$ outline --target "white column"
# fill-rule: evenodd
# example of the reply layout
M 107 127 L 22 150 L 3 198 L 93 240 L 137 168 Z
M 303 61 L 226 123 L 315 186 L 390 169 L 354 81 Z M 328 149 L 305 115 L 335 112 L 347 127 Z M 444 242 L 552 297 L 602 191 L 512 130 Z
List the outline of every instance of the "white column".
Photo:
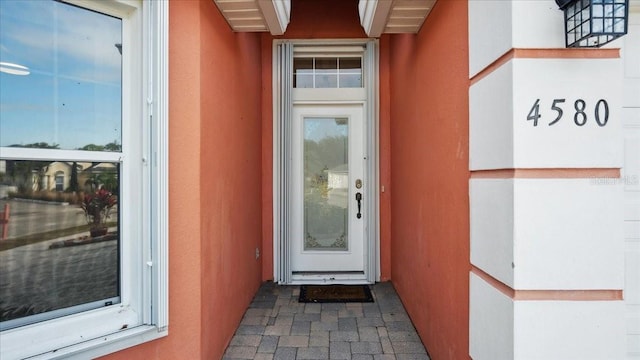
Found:
M 471 226 L 470 321 L 470 356 L 474 359 L 615 359 L 625 357 L 624 303 L 622 298 L 624 283 L 624 258 L 622 189 L 619 181 L 606 181 L 601 178 L 619 177 L 623 158 L 621 122 L 621 63 L 616 49 L 564 49 L 563 14 L 553 0 L 469 0 L 470 151 L 470 222 Z

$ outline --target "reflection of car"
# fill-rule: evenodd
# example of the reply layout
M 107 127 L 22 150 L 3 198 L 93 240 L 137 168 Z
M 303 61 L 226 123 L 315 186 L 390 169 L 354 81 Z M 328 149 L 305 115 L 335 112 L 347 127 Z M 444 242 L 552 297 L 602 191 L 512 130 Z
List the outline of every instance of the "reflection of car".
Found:
M 328 204 L 344 208 L 348 208 L 348 187 L 349 181 L 348 164 L 343 164 L 328 170 Z
M 9 193 L 14 193 L 18 191 L 18 187 L 17 186 L 13 186 L 0 184 L 0 199 L 4 199 L 8 197 Z

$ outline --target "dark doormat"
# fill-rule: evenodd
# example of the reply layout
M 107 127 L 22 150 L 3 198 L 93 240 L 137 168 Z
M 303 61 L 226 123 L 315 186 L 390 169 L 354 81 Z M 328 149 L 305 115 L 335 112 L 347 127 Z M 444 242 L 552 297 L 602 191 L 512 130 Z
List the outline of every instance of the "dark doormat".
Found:
M 371 292 L 368 285 L 301 285 L 300 291 L 299 302 L 306 303 L 334 303 L 357 302 L 374 302 Z

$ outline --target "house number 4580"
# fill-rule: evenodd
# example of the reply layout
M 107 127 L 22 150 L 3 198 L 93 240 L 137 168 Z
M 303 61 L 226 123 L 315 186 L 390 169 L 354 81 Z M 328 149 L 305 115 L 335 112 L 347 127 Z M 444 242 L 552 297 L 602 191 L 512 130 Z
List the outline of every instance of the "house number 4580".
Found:
M 588 108 L 586 101 L 582 99 L 576 99 L 573 104 L 572 114 L 574 123 L 578 126 L 584 126 L 587 122 L 591 113 Z M 609 117 L 609 107 L 607 101 L 603 99 L 597 101 L 593 110 L 593 117 L 598 126 L 603 127 L 607 124 Z M 550 126 L 555 125 L 563 118 L 564 114 L 563 104 L 566 102 L 566 99 L 554 99 L 549 108 L 556 113 L 556 117 L 547 125 Z M 533 105 L 527 116 L 527 121 L 533 121 L 533 126 L 538 126 L 538 120 L 543 117 L 540 110 L 540 99 L 537 99 Z

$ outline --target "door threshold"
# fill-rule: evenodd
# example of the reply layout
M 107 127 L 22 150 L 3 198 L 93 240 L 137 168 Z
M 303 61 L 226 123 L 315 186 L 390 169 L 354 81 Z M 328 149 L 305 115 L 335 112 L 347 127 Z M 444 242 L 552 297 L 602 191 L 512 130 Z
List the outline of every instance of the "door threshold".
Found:
M 337 284 L 356 285 L 371 284 L 372 282 L 368 281 L 367 278 L 363 272 L 338 272 L 334 273 L 304 272 L 297 272 L 292 274 L 290 283 L 288 284 L 295 285 L 333 285 Z
M 293 271 L 292 274 L 295 275 L 328 275 L 326 276 L 333 275 L 364 275 L 364 271 L 360 270 L 361 271 Z

